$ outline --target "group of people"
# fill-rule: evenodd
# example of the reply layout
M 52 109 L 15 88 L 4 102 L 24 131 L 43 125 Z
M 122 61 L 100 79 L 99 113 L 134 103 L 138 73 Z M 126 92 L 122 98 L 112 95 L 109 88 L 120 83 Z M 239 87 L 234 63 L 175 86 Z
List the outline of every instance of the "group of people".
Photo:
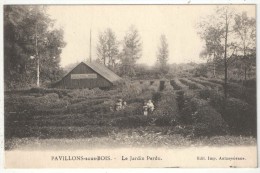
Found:
M 143 114 L 144 116 L 148 116 L 148 114 L 151 114 L 154 110 L 155 109 L 152 100 L 147 100 L 149 101 L 144 101 L 143 110 Z M 116 103 L 115 104 L 114 110 L 112 107 L 110 107 L 111 111 L 119 111 L 125 109 L 127 105 L 126 101 L 123 101 L 123 99 L 118 99 Z
M 123 99 L 118 99 L 115 105 L 115 111 L 121 111 L 119 110 L 125 109 L 125 108 L 127 105 L 126 101 L 121 100 Z

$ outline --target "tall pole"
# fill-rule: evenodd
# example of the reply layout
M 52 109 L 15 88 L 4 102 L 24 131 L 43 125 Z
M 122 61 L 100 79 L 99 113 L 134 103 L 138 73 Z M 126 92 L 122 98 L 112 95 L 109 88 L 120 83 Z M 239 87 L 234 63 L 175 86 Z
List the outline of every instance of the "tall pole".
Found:
M 91 28 L 90 30 L 90 42 L 89 55 L 89 61 L 91 62 L 92 61 L 91 52 Z
M 227 46 L 228 32 L 228 22 L 227 11 L 226 9 L 225 23 L 226 21 L 225 26 L 225 41 L 224 56 L 224 64 L 225 72 L 224 87 L 224 95 L 226 99 L 227 97 L 227 67 L 228 69 L 227 60 L 227 48 L 228 44 Z
M 37 62 L 37 87 L 40 87 L 40 79 L 39 81 L 40 75 L 40 65 L 38 51 L 38 40 L 37 36 L 38 38 L 37 32 L 38 28 L 37 23 L 36 21 L 35 32 L 35 50 Z

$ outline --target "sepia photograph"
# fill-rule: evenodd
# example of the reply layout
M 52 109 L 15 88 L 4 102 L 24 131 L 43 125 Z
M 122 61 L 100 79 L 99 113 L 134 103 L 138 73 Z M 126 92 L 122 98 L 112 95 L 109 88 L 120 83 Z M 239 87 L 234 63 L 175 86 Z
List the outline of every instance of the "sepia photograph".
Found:
M 256 4 L 203 4 L 198 5 L 164 4 L 131 5 L 121 4 L 49 5 L 18 5 L 4 4 L 3 8 L 4 120 L 4 142 L 5 168 L 150 168 L 176 167 L 181 168 L 257 168 L 257 102 L 256 77 Z

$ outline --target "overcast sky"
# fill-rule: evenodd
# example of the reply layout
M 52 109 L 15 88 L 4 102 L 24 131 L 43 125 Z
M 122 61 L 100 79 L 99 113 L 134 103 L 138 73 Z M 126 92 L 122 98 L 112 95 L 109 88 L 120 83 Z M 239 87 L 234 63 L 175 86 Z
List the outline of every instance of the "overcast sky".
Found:
M 197 34 L 197 31 L 195 26 L 201 17 L 211 14 L 216 6 L 212 5 L 71 5 L 63 6 L 57 5 L 55 6 L 49 6 L 47 11 L 50 15 L 51 18 L 56 19 L 56 26 L 64 29 L 64 39 L 67 44 L 63 50 L 61 56 L 61 66 L 63 67 L 71 63 L 80 62 L 89 57 L 89 47 L 90 27 L 92 30 L 92 56 L 94 60 L 96 57 L 96 49 L 98 34 L 109 27 L 114 31 L 119 41 L 122 40 L 126 32 L 131 25 L 135 25 L 139 32 L 143 45 L 142 58 L 137 62 L 152 65 L 156 62 L 156 54 L 160 40 L 160 35 L 165 34 L 167 38 L 169 46 L 169 63 L 196 62 L 204 62 L 199 58 L 199 54 L 203 47 L 203 43 Z M 255 6 L 250 5 L 232 6 L 238 11 L 247 11 L 250 16 L 255 16 Z

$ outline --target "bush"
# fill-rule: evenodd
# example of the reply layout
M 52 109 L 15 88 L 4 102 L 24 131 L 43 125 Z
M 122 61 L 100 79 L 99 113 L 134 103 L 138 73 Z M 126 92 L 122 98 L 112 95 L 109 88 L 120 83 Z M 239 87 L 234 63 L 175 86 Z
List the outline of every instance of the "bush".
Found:
M 194 98 L 191 100 L 192 108 L 193 106 L 196 110 L 192 115 L 193 122 L 194 126 L 194 135 L 197 136 L 207 136 L 222 135 L 227 134 L 228 130 L 228 127 L 226 123 L 223 119 L 221 115 L 204 100 Z
M 199 93 L 199 97 L 203 99 L 209 99 L 212 91 L 211 89 L 202 89 L 204 90 L 200 90 Z
M 161 97 L 161 99 L 158 103 L 154 110 L 153 115 L 158 116 L 168 116 L 175 117 L 177 121 L 178 111 L 178 107 L 177 102 L 175 98 L 175 96 L 173 92 L 164 92 Z
M 222 116 L 225 121 L 226 121 L 233 133 L 237 134 L 241 134 L 241 132 L 250 134 L 255 135 L 256 133 L 256 108 L 254 105 L 250 105 L 244 101 L 241 100 L 236 98 L 231 98 L 225 99 L 223 94 L 213 90 L 211 90 L 210 93 L 210 105 L 214 107 Z
M 193 134 L 196 136 L 208 136 L 221 135 L 226 134 L 228 130 L 228 126 L 227 125 L 219 113 L 212 107 L 209 104 L 206 100 L 196 98 L 194 95 L 190 94 L 184 94 L 184 96 L 185 102 L 180 114 L 181 114 L 180 121 L 185 124 L 188 125 L 192 125 L 193 127 Z
M 173 91 L 174 90 L 170 83 L 170 81 L 166 81 L 165 84 L 164 92 L 165 91 Z
M 178 92 L 178 102 L 180 109 L 180 121 L 185 124 L 192 124 L 192 119 L 191 115 L 196 109 L 191 103 L 191 99 L 195 97 L 196 97 L 196 93 L 192 90 L 186 90 L 183 92 Z
M 136 83 L 127 83 L 123 89 L 122 90 L 122 96 L 124 100 L 126 100 L 137 97 L 139 95 L 142 93 L 142 86 L 141 88 L 140 84 Z
M 232 97 L 244 100 L 245 101 L 250 104 L 255 106 L 256 104 L 256 88 L 247 88 L 243 86 L 237 84 L 231 83 L 229 83 L 228 86 L 228 94 Z
M 223 110 L 222 111 L 222 115 L 225 120 L 229 125 L 230 126 L 232 131 L 237 134 L 241 134 L 241 132 L 245 132 L 243 133 L 251 135 L 256 135 L 256 108 L 255 108 L 252 106 L 241 100 L 233 98 L 229 98 L 231 99 L 227 99 L 226 104 Z
M 224 108 L 225 104 L 225 98 L 223 93 L 218 92 L 214 90 L 211 90 L 210 93 L 210 99 L 209 101 L 211 106 L 213 106 L 217 111 L 221 113 Z

